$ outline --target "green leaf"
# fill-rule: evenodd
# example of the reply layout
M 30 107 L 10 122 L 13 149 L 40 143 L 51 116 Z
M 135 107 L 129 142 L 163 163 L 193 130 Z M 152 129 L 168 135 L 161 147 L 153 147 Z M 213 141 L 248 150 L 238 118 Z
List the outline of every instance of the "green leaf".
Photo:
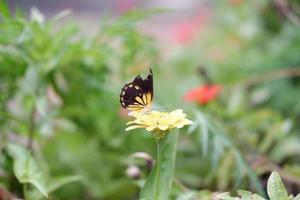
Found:
M 200 112 L 197 112 L 196 114 L 197 122 L 199 123 L 201 131 L 201 143 L 203 156 L 206 156 L 208 151 L 208 146 L 209 140 L 208 142 L 209 135 L 208 124 L 207 120 L 204 115 Z
M 217 145 L 215 145 L 215 150 L 221 152 L 225 151 L 221 148 L 228 147 L 230 147 L 231 151 L 233 151 L 236 163 L 237 162 L 238 169 L 245 169 L 250 180 L 259 194 L 264 194 L 264 191 L 261 184 L 253 170 L 245 160 L 242 155 L 240 151 L 235 145 L 229 137 L 219 128 L 214 124 L 208 121 L 209 130 L 210 130 L 214 137 L 216 141 Z M 238 181 L 241 178 L 237 178 Z M 218 150 L 218 148 L 220 149 L 222 150 Z
M 197 191 L 190 190 L 186 191 L 178 195 L 179 196 L 175 199 L 178 200 L 193 200 L 198 199 L 205 200 L 209 200 L 213 199 L 213 195 L 211 191 L 207 190 L 203 190 Z
M 170 192 L 175 163 L 176 151 L 177 142 L 178 136 L 178 131 L 176 130 L 173 132 L 168 133 L 166 137 L 158 141 L 159 149 L 158 153 L 159 157 L 148 177 L 145 184 L 142 189 L 140 193 L 140 200 L 167 200 Z
M 24 147 L 14 144 L 8 144 L 8 148 L 7 149 L 9 154 L 13 159 L 13 170 L 14 174 L 20 183 L 25 184 L 29 183 L 36 187 L 44 196 L 48 197 L 47 192 L 43 175 L 37 164 L 35 160 L 31 155 Z
M 240 197 L 244 200 L 250 200 L 251 198 L 252 193 L 248 191 L 242 190 L 238 190 L 237 192 Z
M 81 180 L 81 177 L 77 175 L 73 176 L 68 176 L 53 178 L 49 184 L 48 189 L 48 191 L 49 193 L 54 191 L 63 186 L 72 182 L 78 181 Z
M 9 18 L 10 16 L 10 14 L 7 3 L 5 0 L 0 0 L 0 16 L 2 16 L 4 18 Z
M 284 186 L 278 173 L 274 171 L 273 171 L 270 177 L 269 178 L 267 188 L 267 192 L 269 196 L 270 200 L 289 200 L 287 192 Z
M 264 198 L 257 194 L 254 194 L 253 196 L 253 200 L 266 200 Z
M 225 193 L 218 194 L 216 197 L 217 199 L 226 200 L 234 200 L 237 198 L 231 197 L 229 192 L 225 192 Z
M 179 195 L 176 199 L 177 200 L 190 200 L 194 199 L 194 198 L 197 193 L 194 191 L 187 191 L 189 192 L 185 192 Z
M 58 21 L 65 17 L 70 16 L 71 12 L 72 13 L 71 9 L 67 9 L 63 10 L 56 14 L 55 15 L 52 19 L 49 20 L 50 23 L 53 23 Z
M 228 192 L 222 193 L 218 195 L 217 194 L 217 198 L 223 200 L 265 200 L 264 198 L 256 194 L 252 194 L 251 192 L 243 190 L 238 190 L 238 192 L 237 192 L 240 197 L 234 197 L 230 196 L 230 193 Z
M 63 186 L 72 182 L 78 181 L 82 178 L 80 176 L 76 175 L 74 176 L 66 176 L 54 178 L 51 179 L 47 185 L 47 189 L 48 193 L 50 193 L 58 189 Z M 37 199 L 41 199 L 42 197 L 41 195 L 36 193 L 37 192 L 32 192 L 30 195 L 31 197 Z

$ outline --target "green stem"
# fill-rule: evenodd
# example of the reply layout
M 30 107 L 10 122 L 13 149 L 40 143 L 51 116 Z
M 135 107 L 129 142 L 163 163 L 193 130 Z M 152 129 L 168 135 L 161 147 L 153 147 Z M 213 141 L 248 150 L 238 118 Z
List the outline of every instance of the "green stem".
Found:
M 28 183 L 23 183 L 23 192 L 24 198 L 25 200 L 29 200 L 28 191 L 28 185 L 29 187 Z M 29 161 L 30 157 L 29 159 L 30 155 L 28 153 L 27 156 L 25 166 L 25 170 L 26 174 L 23 175 L 28 176 L 29 166 Z
M 161 163 L 160 159 L 161 161 L 160 154 L 160 139 L 158 138 L 156 139 L 157 153 L 157 159 L 156 163 L 157 161 L 156 165 L 157 171 L 155 183 L 154 198 L 154 200 L 157 200 L 158 198 L 159 191 L 160 175 L 160 161 Z
M 32 151 L 33 141 L 34 135 L 34 131 L 35 115 L 35 106 L 33 106 L 30 116 L 28 127 L 28 134 L 27 149 L 30 151 Z
M 157 151 L 157 155 L 156 162 L 149 175 L 147 178 L 145 183 L 140 193 L 140 199 L 149 200 L 164 200 L 169 199 L 170 191 L 171 191 L 172 181 L 175 164 L 176 152 L 176 148 L 178 136 L 178 132 L 177 130 L 172 133 L 168 133 L 164 138 L 156 139 Z
M 29 184 L 25 183 L 23 185 L 23 190 L 24 200 L 28 200 L 28 185 Z

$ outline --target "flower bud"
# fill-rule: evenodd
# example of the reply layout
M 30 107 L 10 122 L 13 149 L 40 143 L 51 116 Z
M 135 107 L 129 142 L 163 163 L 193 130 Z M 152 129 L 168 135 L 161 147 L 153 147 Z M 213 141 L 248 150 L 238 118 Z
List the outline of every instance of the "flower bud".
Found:
M 132 166 L 128 166 L 126 170 L 126 173 L 129 178 L 135 179 L 139 179 L 140 177 L 140 170 L 137 166 L 131 165 Z

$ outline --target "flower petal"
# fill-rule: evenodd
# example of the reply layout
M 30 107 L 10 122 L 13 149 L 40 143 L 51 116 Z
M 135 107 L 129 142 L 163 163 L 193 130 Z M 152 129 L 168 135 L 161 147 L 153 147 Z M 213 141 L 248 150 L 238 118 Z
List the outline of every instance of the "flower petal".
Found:
M 141 128 L 145 128 L 145 126 L 141 125 L 132 125 L 134 126 L 130 126 L 125 129 L 125 131 L 129 131 L 135 129 Z
M 178 109 L 169 113 L 167 112 L 152 111 L 150 112 L 142 112 L 134 111 L 129 114 L 135 118 L 134 120 L 127 123 L 127 125 L 132 125 L 124 129 L 127 131 L 139 128 L 145 128 L 146 130 L 151 132 L 156 131 L 160 131 L 164 132 L 170 129 L 177 128 L 181 128 L 186 125 L 192 124 L 193 122 L 187 119 L 185 114 L 182 109 Z
M 134 121 L 130 121 L 125 124 L 127 125 L 135 124 L 135 119 Z
M 149 126 L 151 127 L 146 127 L 146 130 L 148 131 L 152 131 L 157 127 L 155 126 Z
M 160 130 L 164 131 L 168 129 L 170 127 L 166 125 L 160 125 L 158 126 L 157 126 Z

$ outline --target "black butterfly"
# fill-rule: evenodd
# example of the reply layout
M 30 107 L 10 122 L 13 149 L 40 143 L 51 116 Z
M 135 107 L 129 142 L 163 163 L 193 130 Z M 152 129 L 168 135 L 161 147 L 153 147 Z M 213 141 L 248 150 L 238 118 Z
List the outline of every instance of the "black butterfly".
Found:
M 150 72 L 148 76 L 144 80 L 139 74 L 132 82 L 125 84 L 121 91 L 120 98 L 120 102 L 122 106 L 123 107 L 129 110 L 141 110 L 145 108 L 150 108 L 151 106 L 152 101 L 153 97 L 153 78 L 152 71 L 150 68 Z

